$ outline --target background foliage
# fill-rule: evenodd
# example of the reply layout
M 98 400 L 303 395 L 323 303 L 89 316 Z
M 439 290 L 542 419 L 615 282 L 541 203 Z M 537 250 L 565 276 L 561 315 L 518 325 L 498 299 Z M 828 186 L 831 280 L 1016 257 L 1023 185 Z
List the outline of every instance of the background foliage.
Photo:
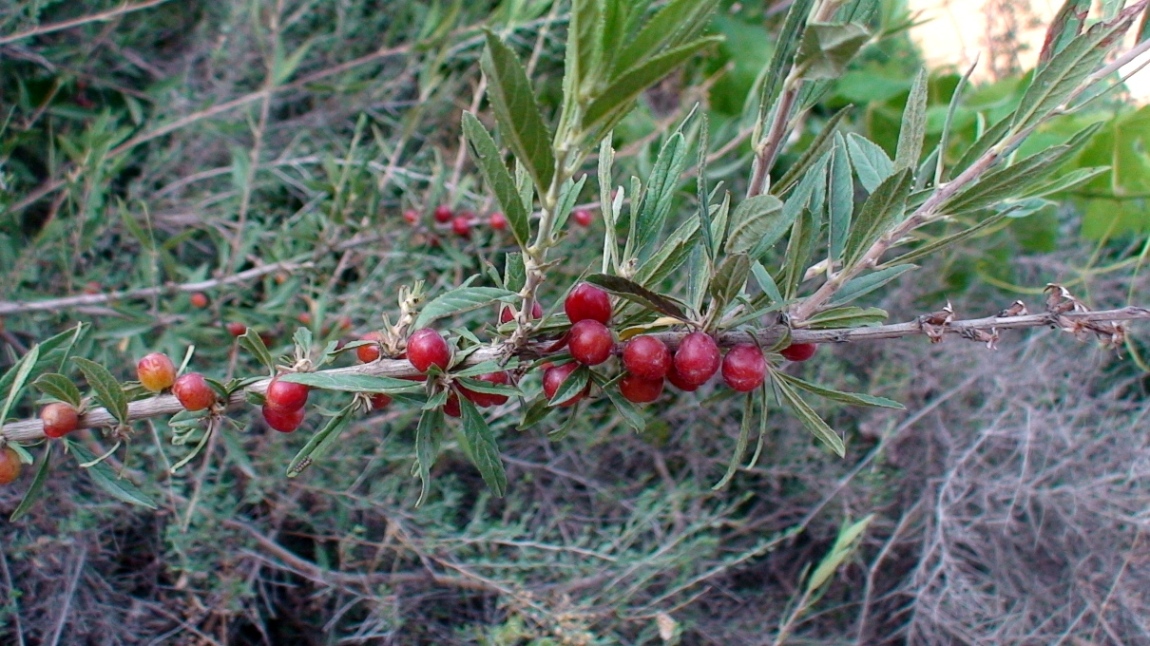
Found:
M 557 441 L 547 436 L 560 422 L 520 432 L 511 407 L 492 414 L 509 476 L 507 497 L 494 499 L 457 445 L 445 447 L 423 506 L 411 472 L 417 411 L 398 406 L 355 422 L 336 448 L 297 479 L 282 474 L 317 422 L 289 437 L 269 433 L 242 413 L 193 463 L 168 476 L 190 446 L 172 446 L 166 421 L 138 424 L 123 472 L 160 506 L 156 511 L 126 506 L 99 489 L 72 456 L 56 452 L 44 498 L 21 520 L 2 526 L 2 641 L 129 643 L 758 643 L 785 625 L 795 638 L 817 643 L 1056 641 L 1063 636 L 1098 643 L 1147 640 L 1144 574 L 1135 566 L 1143 557 L 1145 375 L 1113 356 L 1043 331 L 1004 339 L 1002 352 L 914 340 L 825 351 L 797 376 L 905 402 L 908 412 L 819 408 L 849 438 L 847 460 L 827 457 L 793 419 L 771 415 L 764 459 L 717 492 L 739 432 L 741 402 L 716 389 L 662 399 L 638 435 L 603 401 L 584 411 Z M 37 342 L 85 320 L 93 331 L 75 351 L 127 379 L 135 358 L 156 349 L 178 358 L 194 343 L 193 366 L 221 379 L 259 371 L 222 326 L 236 320 L 266 334 L 281 353 L 301 321 L 321 340 L 373 330 L 395 306 L 398 287 L 421 279 L 436 294 L 497 266 L 513 240 L 482 225 L 462 239 L 430 218 L 439 203 L 485 215 L 497 207 L 461 142 L 460 114 L 486 111 L 479 62 L 488 25 L 525 59 L 549 119 L 561 100 L 566 7 L 548 2 L 253 2 L 161 4 L 18 40 L 1 36 L 117 9 L 116 2 L 35 2 L 0 8 L 0 269 L 0 301 L 16 302 L 171 286 L 146 297 L 0 313 L 0 371 Z M 1029 289 L 1058 279 L 1100 306 L 1119 304 L 1146 284 L 1134 271 L 1145 257 L 1146 112 L 1107 99 L 1047 127 L 1026 146 L 1042 150 L 1096 121 L 1103 125 L 1061 173 L 1108 164 L 1110 170 L 987 231 L 890 290 L 883 304 L 898 321 L 936 308 L 947 296 L 974 314 L 992 314 Z M 709 164 L 708 181 L 745 189 L 751 156 L 747 135 L 757 107 L 748 98 L 784 16 L 777 7 L 724 3 L 709 28 L 727 39 L 649 91 L 614 130 L 617 177 L 650 175 L 662 147 L 696 104 L 708 115 L 710 142 L 733 144 Z M 896 2 L 871 21 L 886 38 L 866 51 L 822 98 L 778 166 L 784 173 L 839 107 L 855 104 L 848 126 L 895 155 L 899 122 L 918 66 Z M 1022 98 L 1026 79 L 1009 79 L 971 91 L 956 110 L 946 153 L 957 156 Z M 602 219 L 586 229 L 570 224 L 540 299 L 552 311 L 574 278 L 599 269 Z M 818 595 L 803 597 L 807 576 L 856 522 L 869 517 L 866 533 Z M 927 149 L 939 138 L 957 74 L 940 70 L 929 77 Z M 191 306 L 189 282 L 220 279 L 205 309 Z M 32 473 L 0 494 L 5 517 L 18 505 Z M 494 313 L 480 311 L 460 320 L 479 333 L 490 328 Z M 77 442 L 95 455 L 108 449 L 86 431 Z M 675 206 L 690 206 L 694 181 L 685 181 Z M 589 185 L 578 200 L 595 207 L 599 191 Z M 408 208 L 422 214 L 414 228 L 400 216 Z M 31 400 L 12 415 L 32 416 Z

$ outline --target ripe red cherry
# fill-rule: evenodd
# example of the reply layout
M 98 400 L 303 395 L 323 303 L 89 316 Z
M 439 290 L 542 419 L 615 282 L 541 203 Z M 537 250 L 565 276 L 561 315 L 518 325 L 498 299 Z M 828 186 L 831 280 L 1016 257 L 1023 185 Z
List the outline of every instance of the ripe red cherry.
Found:
M 806 361 L 813 357 L 817 349 L 817 345 L 812 343 L 795 343 L 780 351 L 781 355 L 786 359 L 790 361 L 797 362 Z
M 173 386 L 177 376 L 177 370 L 170 358 L 162 353 L 150 353 L 137 362 L 137 374 L 138 380 L 144 388 L 152 392 L 159 392 Z
M 40 418 L 43 424 L 43 430 L 45 435 L 50 438 L 59 438 L 75 430 L 78 425 L 79 415 L 75 408 L 69 404 L 61 402 L 57 402 L 46 405 L 41 411 Z
M 631 339 L 624 348 L 622 356 L 623 364 L 627 371 L 639 379 L 648 380 L 661 380 L 665 377 L 672 362 L 671 354 L 666 345 L 659 339 L 652 336 L 642 335 Z
M 262 416 L 269 427 L 277 431 L 285 433 L 291 433 L 298 429 L 302 423 L 305 417 L 305 409 L 301 407 L 297 409 L 286 409 L 275 406 L 264 405 L 261 409 Z
M 360 340 L 375 342 L 374 343 L 357 347 L 356 350 L 357 358 L 364 363 L 369 363 L 375 361 L 381 357 L 381 348 L 378 342 L 382 340 L 382 334 L 377 331 L 365 333 Z
M 418 212 L 412 209 L 409 209 L 404 211 L 402 216 L 405 221 L 406 222 L 411 225 L 415 225 L 419 221 L 419 216 Z
M 210 302 L 208 296 L 201 292 L 196 292 L 190 295 L 190 303 L 194 308 L 201 309 L 207 308 Z
M 507 402 L 509 398 L 507 395 L 503 395 L 479 392 L 471 390 L 460 384 L 456 385 L 458 392 L 467 398 L 479 407 L 487 407 L 501 405 Z M 504 371 L 482 374 L 477 380 L 486 382 L 497 385 L 507 385 L 511 382 L 510 375 Z
M 719 369 L 721 358 L 719 349 L 713 338 L 708 333 L 697 331 L 684 336 L 674 356 L 673 363 L 679 379 L 684 383 L 699 386 L 709 380 Z
M 455 217 L 452 221 L 452 230 L 457 236 L 466 238 L 470 237 L 471 229 L 471 219 L 463 215 Z
M 19 477 L 22 467 L 19 457 L 16 451 L 9 446 L 5 445 L 0 451 L 0 485 L 6 485 L 11 483 Z
M 687 392 L 692 392 L 698 389 L 699 384 L 688 383 L 684 381 L 675 368 L 673 361 L 666 375 L 666 380 L 678 389 Z
M 724 381 L 731 389 L 741 392 L 753 391 L 763 383 L 765 377 L 766 361 L 760 348 L 753 344 L 738 344 L 729 350 L 722 363 L 721 371 Z
M 509 306 L 502 306 L 499 317 L 500 324 L 504 324 L 512 321 L 515 317 L 515 311 Z M 531 319 L 540 319 L 543 315 L 543 310 L 538 300 L 533 302 Z
M 172 386 L 172 392 L 184 408 L 189 411 L 197 411 L 207 409 L 216 403 L 217 397 L 216 393 L 208 384 L 201 373 L 191 372 L 180 376 Z
M 573 323 L 588 319 L 595 320 L 605 325 L 610 319 L 612 310 L 609 296 L 606 292 L 592 285 L 585 283 L 581 283 L 567 295 L 564 304 L 564 309 L 569 319 Z
M 370 400 L 371 410 L 380 410 L 387 407 L 392 402 L 392 398 L 386 394 L 380 393 L 370 395 L 369 402 Z
M 579 364 L 573 362 L 557 366 L 552 366 L 547 368 L 544 373 L 543 380 L 543 390 L 546 397 L 551 400 L 559 390 L 561 386 L 572 373 L 579 368 Z M 588 386 L 580 393 L 574 395 L 565 401 L 557 404 L 560 407 L 569 407 L 574 405 L 581 399 L 588 394 L 590 385 L 588 382 Z
M 447 400 L 442 409 L 445 414 L 454 418 L 461 418 L 461 407 L 459 398 L 456 392 L 452 391 L 449 395 Z
M 655 401 L 662 393 L 665 381 L 661 378 L 652 380 L 640 378 L 632 374 L 627 374 L 619 383 L 620 392 L 624 398 L 633 403 L 649 403 Z
M 578 224 L 583 227 L 588 227 L 592 222 L 593 217 L 591 211 L 584 209 L 576 209 L 572 214 L 572 219 Z
M 583 319 L 573 325 L 568 334 L 568 347 L 573 358 L 584 365 L 597 365 L 603 363 L 611 356 L 614 345 L 613 334 L 604 324 L 592 319 Z
M 434 218 L 436 222 L 444 224 L 450 221 L 454 215 L 453 209 L 446 205 L 439 205 L 434 211 Z
M 297 410 L 304 407 L 308 398 L 310 388 L 303 384 L 282 381 L 276 377 L 269 384 L 265 395 L 267 406 L 291 410 Z
M 489 217 L 489 226 L 494 230 L 502 231 L 507 229 L 508 221 L 505 215 L 500 212 L 494 212 Z
M 423 328 L 412 333 L 407 341 L 406 355 L 408 359 L 418 371 L 426 373 L 432 365 L 438 366 L 441 370 L 447 370 L 451 359 L 451 351 L 446 341 L 437 331 L 431 328 Z
M 225 326 L 228 332 L 234 337 L 238 337 L 243 335 L 247 331 L 247 327 L 242 323 L 233 321 L 226 323 Z

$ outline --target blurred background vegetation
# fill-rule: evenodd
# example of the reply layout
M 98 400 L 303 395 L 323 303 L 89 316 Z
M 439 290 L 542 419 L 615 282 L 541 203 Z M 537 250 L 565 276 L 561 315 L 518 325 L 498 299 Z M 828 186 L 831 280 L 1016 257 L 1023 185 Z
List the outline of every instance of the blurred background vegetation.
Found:
M 5 643 L 182 644 L 759 644 L 789 621 L 795 643 L 1150 643 L 1146 537 L 1145 374 L 1131 361 L 1046 331 L 1006 336 L 999 351 L 916 339 L 827 350 L 797 371 L 825 383 L 903 401 L 907 412 L 820 409 L 847 438 L 847 459 L 829 458 L 792 419 L 772 420 L 764 459 L 715 492 L 739 434 L 739 402 L 719 389 L 669 395 L 647 409 L 648 429 L 636 435 L 603 404 L 590 407 L 561 440 L 547 437 L 562 420 L 520 432 L 514 405 L 493 409 L 510 481 L 507 498 L 492 498 L 465 456 L 449 449 L 435 467 L 432 495 L 421 507 L 412 473 L 415 411 L 396 405 L 353 425 L 334 452 L 295 480 L 282 474 L 319 422 L 318 414 L 292 437 L 268 432 L 245 411 L 189 467 L 167 474 L 191 448 L 172 445 L 165 421 L 138 422 L 132 442 L 112 463 L 161 504 L 157 512 L 124 506 L 98 489 L 71 456 L 56 455 L 46 496 L 26 517 L 0 527 L 0 640 Z M 499 265 L 511 239 L 481 224 L 494 207 L 460 143 L 460 113 L 486 107 L 478 65 L 484 24 L 492 27 L 530 61 L 530 76 L 558 103 L 567 6 L 547 0 L 412 3 L 392 0 L 147 2 L 137 12 L 111 0 L 37 1 L 0 4 L 0 304 L 35 303 L 0 311 L 0 371 L 41 339 L 87 321 L 94 331 L 78 352 L 128 379 L 136 358 L 155 349 L 179 358 L 194 343 L 193 367 L 217 378 L 259 373 L 255 359 L 237 351 L 224 323 L 237 321 L 267 334 L 281 352 L 301 323 L 323 339 L 348 338 L 378 328 L 382 314 L 395 313 L 398 286 L 424 279 L 434 294 Z M 1024 202 L 1011 218 L 887 291 L 880 304 L 902 321 L 951 299 L 964 315 L 989 315 L 1058 281 L 1095 305 L 1146 304 L 1150 112 L 1109 95 L 1039 133 L 1027 146 L 1035 150 L 1066 139 L 1089 121 L 1105 124 L 1065 171 L 1109 165 L 1090 183 L 1055 201 Z M 786 2 L 726 3 L 711 25 L 726 43 L 659 85 L 615 132 L 617 182 L 648 173 L 664 137 L 697 105 L 710 117 L 710 182 L 746 187 L 754 80 L 767 60 Z M 849 127 L 893 152 L 903 105 L 921 58 L 906 33 L 913 18 L 894 0 L 872 22 L 882 36 L 827 93 L 779 165 L 784 172 L 837 109 L 853 104 Z M 959 106 L 946 152 L 958 159 L 980 131 L 1018 103 L 1027 78 L 1021 73 L 972 88 Z M 599 264 L 601 220 L 586 228 L 570 224 L 561 260 L 542 294 L 551 309 L 578 275 Z M 830 550 L 841 527 L 874 513 L 861 547 L 809 608 L 801 606 L 803 575 Z M 937 141 L 960 71 L 937 69 L 930 76 L 931 144 Z M 475 212 L 481 223 L 463 238 L 430 217 L 440 203 Z M 18 505 L 31 473 L 0 493 L 5 518 Z M 456 322 L 484 336 L 495 313 L 481 312 Z M 80 438 L 97 455 L 110 446 L 86 430 Z M 687 213 L 695 180 L 686 177 L 680 202 Z M 192 307 L 192 291 L 208 293 L 208 307 Z M 582 201 L 593 209 L 598 191 L 590 182 Z M 421 214 L 414 227 L 400 216 L 408 208 Z M 1129 347 L 1137 361 L 1144 335 Z

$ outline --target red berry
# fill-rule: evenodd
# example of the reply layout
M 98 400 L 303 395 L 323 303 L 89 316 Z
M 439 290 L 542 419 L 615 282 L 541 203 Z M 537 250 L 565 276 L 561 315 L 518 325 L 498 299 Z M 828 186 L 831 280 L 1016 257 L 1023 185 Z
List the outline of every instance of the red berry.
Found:
M 592 222 L 593 217 L 591 211 L 584 209 L 576 209 L 572 214 L 572 219 L 578 224 L 583 227 L 588 227 Z
M 606 361 L 611 355 L 614 345 L 613 333 L 603 324 L 593 319 L 584 319 L 574 324 L 568 334 L 568 347 L 573 358 L 585 365 L 597 365 Z
M 6 445 L 0 450 L 0 485 L 6 485 L 11 483 L 19 477 L 22 467 L 17 451 Z
M 512 321 L 515 317 L 515 311 L 509 306 L 505 306 L 501 307 L 499 319 L 501 325 Z M 533 302 L 531 319 L 540 319 L 543 315 L 543 310 L 538 300 Z
M 230 334 L 234 337 L 238 337 L 243 335 L 247 331 L 247 327 L 242 323 L 233 321 L 227 323 L 225 327 Z
M 471 227 L 471 219 L 465 216 L 461 215 L 456 217 L 452 221 L 452 230 L 457 236 L 466 238 L 470 237 Z
M 723 360 L 721 369 L 724 381 L 731 389 L 741 392 L 753 391 L 763 383 L 765 377 L 766 361 L 760 348 L 753 344 L 740 344 L 731 348 Z
M 502 231 L 506 229 L 508 225 L 508 221 L 505 215 L 500 212 L 494 212 L 489 217 L 489 226 L 494 230 Z
M 201 292 L 196 292 L 190 295 L 190 302 L 192 306 L 198 309 L 202 309 L 207 308 L 210 302 L 208 296 Z
M 312 317 L 310 313 L 306 312 L 301 312 L 297 317 L 298 322 L 305 326 L 310 326 L 312 322 Z
M 392 398 L 386 394 L 380 393 L 371 395 L 369 399 L 372 410 L 379 410 L 387 407 L 392 402 Z
M 84 294 L 92 295 L 100 293 L 102 289 L 102 285 L 97 281 L 89 281 L 84 288 L 83 291 Z
M 75 408 L 69 404 L 61 402 L 57 402 L 46 405 L 41 411 L 40 416 L 43 425 L 43 430 L 45 435 L 50 438 L 59 438 L 75 430 L 78 426 L 79 416 Z
M 419 216 L 418 212 L 412 209 L 407 209 L 409 210 L 405 210 L 402 217 L 407 223 L 411 225 L 415 225 L 419 220 Z
M 708 333 L 697 331 L 687 335 L 681 340 L 680 345 L 673 358 L 673 364 L 680 380 L 685 384 L 701 385 L 710 379 L 719 369 L 721 358 L 719 349 L 714 339 Z
M 581 283 L 567 295 L 564 304 L 565 312 L 572 323 L 587 319 L 591 319 L 606 324 L 610 319 L 612 310 L 609 296 L 606 292 L 592 285 L 585 283 Z
M 176 382 L 177 371 L 171 359 L 162 353 L 150 353 L 137 362 L 137 374 L 138 380 L 144 388 L 152 392 L 159 392 L 171 387 Z
M 443 412 L 447 415 L 454 418 L 461 418 L 461 408 L 459 398 L 455 392 L 451 392 L 449 395 L 447 400 L 443 407 Z
M 437 331 L 431 328 L 423 328 L 412 333 L 408 339 L 406 353 L 408 359 L 417 370 L 425 374 L 432 365 L 438 366 L 442 370 L 447 370 L 451 359 L 451 351 L 446 341 Z
M 180 376 L 172 386 L 172 391 L 182 406 L 189 411 L 197 411 L 207 409 L 216 403 L 217 397 L 216 393 L 207 382 L 201 373 L 191 372 Z
M 310 388 L 304 384 L 282 381 L 275 377 L 269 384 L 265 396 L 267 406 L 294 411 L 304 407 L 308 398 Z
M 546 369 L 543 378 L 543 387 L 544 393 L 548 400 L 552 399 L 559 390 L 561 386 L 572 373 L 579 368 L 579 364 L 573 362 L 557 366 L 553 366 Z M 557 405 L 561 407 L 569 407 L 574 405 L 588 393 L 590 385 L 589 382 L 587 388 Z
M 305 417 L 305 409 L 301 407 L 297 409 L 286 409 L 275 406 L 264 405 L 261 409 L 262 416 L 269 427 L 277 431 L 285 433 L 290 433 L 298 429 Z
M 364 363 L 369 363 L 375 361 L 381 357 L 381 348 L 378 342 L 382 340 L 382 333 L 375 331 L 364 334 L 361 338 L 361 340 L 374 342 L 367 345 L 363 345 L 356 348 L 356 353 L 359 360 Z
M 627 371 L 639 379 L 650 380 L 661 380 L 665 377 L 672 362 L 671 354 L 666 345 L 656 337 L 643 335 L 632 338 L 624 348 L 622 356 L 623 364 Z
M 624 398 L 633 403 L 647 403 L 655 401 L 662 393 L 664 386 L 664 382 L 662 378 L 650 380 L 641 378 L 629 373 L 619 383 L 620 392 Z
M 507 395 L 503 395 L 479 392 L 471 390 L 460 384 L 456 386 L 460 394 L 461 394 L 480 407 L 487 407 L 501 405 L 507 402 L 509 398 Z M 508 385 L 510 382 L 510 375 L 504 371 L 484 374 L 478 377 L 477 380 L 499 385 Z
M 790 361 L 797 362 L 806 361 L 813 357 L 817 349 L 817 345 L 812 343 L 795 343 L 780 351 L 781 355 L 786 359 Z
M 699 384 L 695 384 L 684 381 L 677 371 L 673 362 L 672 363 L 666 375 L 666 380 L 678 389 L 687 392 L 692 392 L 698 389 Z
M 446 205 L 439 205 L 434 212 L 434 218 L 436 222 L 444 224 L 450 221 L 454 215 L 453 209 Z

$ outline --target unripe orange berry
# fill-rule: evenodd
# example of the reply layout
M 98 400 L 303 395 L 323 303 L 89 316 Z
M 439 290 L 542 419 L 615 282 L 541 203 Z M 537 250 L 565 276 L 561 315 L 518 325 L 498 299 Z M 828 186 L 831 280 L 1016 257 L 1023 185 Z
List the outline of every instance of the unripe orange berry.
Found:
M 0 485 L 6 485 L 11 483 L 19 477 L 22 467 L 19 457 L 16 451 L 9 446 L 5 445 L 0 451 Z
M 41 410 L 40 417 L 43 424 L 43 431 L 46 436 L 54 439 L 62 437 L 75 430 L 78 425 L 79 416 L 77 411 L 70 403 L 56 402 L 47 405 Z
M 138 380 L 144 388 L 152 392 L 159 392 L 172 387 L 176 380 L 177 372 L 175 365 L 167 355 L 158 352 L 148 354 L 137 362 L 137 374 Z

